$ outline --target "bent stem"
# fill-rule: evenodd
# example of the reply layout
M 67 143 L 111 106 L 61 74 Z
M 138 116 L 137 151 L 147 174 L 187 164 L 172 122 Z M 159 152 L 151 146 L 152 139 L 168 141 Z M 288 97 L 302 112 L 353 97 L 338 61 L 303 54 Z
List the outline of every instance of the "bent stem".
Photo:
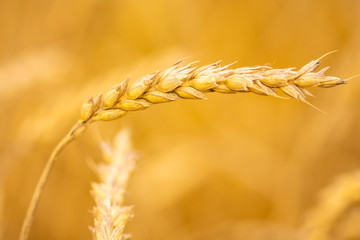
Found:
M 71 130 L 58 144 L 53 151 L 44 168 L 41 175 L 40 179 L 39 179 L 28 208 L 22 226 L 19 238 L 19 240 L 27 240 L 29 235 L 35 212 L 38 205 L 41 194 L 46 183 L 48 179 L 50 173 L 59 155 L 66 146 L 70 143 L 77 137 L 81 135 L 86 128 L 86 127 L 89 122 L 84 123 L 76 123 Z

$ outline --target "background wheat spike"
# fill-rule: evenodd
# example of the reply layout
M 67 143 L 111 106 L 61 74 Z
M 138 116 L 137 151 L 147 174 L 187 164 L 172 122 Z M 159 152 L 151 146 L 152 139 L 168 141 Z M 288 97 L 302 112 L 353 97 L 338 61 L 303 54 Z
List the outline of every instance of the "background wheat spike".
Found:
M 21 240 L 27 239 L 37 204 L 44 186 L 57 157 L 63 148 L 82 133 L 90 123 L 97 121 L 107 121 L 114 120 L 123 116 L 130 111 L 144 110 L 153 104 L 169 102 L 182 99 L 207 99 L 205 93 L 214 92 L 230 94 L 240 92 L 250 92 L 262 95 L 279 97 L 276 90 L 280 90 L 291 97 L 311 105 L 306 99 L 306 95 L 313 96 L 305 89 L 314 86 L 326 88 L 346 83 L 346 79 L 324 75 L 327 68 L 314 72 L 320 65 L 320 60 L 329 54 L 328 53 L 310 62 L 297 71 L 293 68 L 277 69 L 267 66 L 246 67 L 231 69 L 231 65 L 221 66 L 219 62 L 205 66 L 199 67 L 192 63 L 181 67 L 181 60 L 167 69 L 144 76 L 131 84 L 126 80 L 116 85 L 104 94 L 102 94 L 95 98 L 90 97 L 83 105 L 80 114 L 80 118 L 70 131 L 62 140 L 54 150 L 47 163 L 38 182 L 26 214 L 22 227 L 20 235 Z
M 332 228 L 336 225 L 336 221 L 352 207 L 358 205 L 360 202 L 360 171 L 359 169 L 355 171 L 346 173 L 340 176 L 331 184 L 323 190 L 319 201 L 313 209 L 309 212 L 302 229 L 304 236 L 302 239 L 309 240 L 319 240 L 334 239 L 331 235 Z
M 93 209 L 94 219 L 94 227 L 90 227 L 93 233 L 93 239 L 98 240 L 119 240 L 128 239 L 129 235 L 124 233 L 125 226 L 128 220 L 132 216 L 131 212 L 132 208 L 124 205 L 124 197 L 129 177 L 135 165 L 135 154 L 131 148 L 130 133 L 128 129 L 124 129 L 118 133 L 114 140 L 114 144 L 112 145 L 104 143 L 102 145 L 102 150 L 105 160 L 97 164 L 91 164 L 90 166 L 98 176 L 99 182 L 93 183 L 91 192 L 96 204 Z

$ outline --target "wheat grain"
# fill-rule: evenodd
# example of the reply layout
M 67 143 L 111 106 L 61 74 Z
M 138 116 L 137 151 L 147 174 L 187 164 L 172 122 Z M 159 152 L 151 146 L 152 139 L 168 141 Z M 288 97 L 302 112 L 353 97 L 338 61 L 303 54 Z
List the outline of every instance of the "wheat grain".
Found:
M 108 121 L 123 117 L 127 112 L 146 109 L 153 104 L 169 102 L 182 99 L 207 99 L 205 93 L 212 92 L 231 94 L 239 92 L 250 92 L 262 95 L 279 97 L 276 90 L 280 90 L 287 95 L 310 105 L 306 100 L 306 96 L 311 94 L 305 89 L 314 86 L 327 88 L 346 83 L 347 79 L 324 75 L 327 68 L 314 72 L 320 65 L 320 60 L 330 53 L 310 62 L 297 71 L 293 68 L 279 69 L 274 69 L 268 66 L 245 67 L 233 69 L 229 68 L 231 64 L 222 67 L 219 62 L 198 68 L 193 62 L 185 66 L 180 66 L 181 60 L 167 69 L 150 74 L 143 77 L 131 84 L 126 80 L 112 88 L 104 94 L 94 98 L 90 97 L 83 105 L 80 114 L 80 118 L 70 131 L 57 146 L 50 157 L 44 169 L 36 187 L 25 217 L 20 234 L 20 240 L 26 240 L 28 236 L 39 197 L 57 157 L 64 147 L 85 131 L 88 125 L 95 121 Z
M 302 230 L 303 228 L 304 235 L 303 239 L 308 240 L 322 240 L 333 239 L 330 233 L 336 222 L 351 206 L 354 206 L 360 203 L 360 170 L 359 170 L 341 175 L 333 184 L 323 190 L 319 203 L 310 211 L 304 224 Z
M 94 240 L 120 240 L 127 239 L 130 235 L 123 233 L 128 220 L 131 216 L 131 207 L 123 206 L 125 193 L 129 176 L 134 167 L 134 154 L 131 148 L 130 139 L 130 135 L 128 130 L 122 130 L 115 138 L 114 145 L 113 147 L 107 144 L 103 144 L 104 162 L 91 165 L 99 179 L 99 183 L 93 183 L 91 192 L 96 204 L 97 205 L 93 208 L 94 218 L 94 227 L 91 227 Z
M 127 112 L 146 109 L 153 104 L 169 102 L 181 99 L 206 99 L 205 93 L 212 92 L 227 93 L 246 92 L 250 92 L 262 95 L 278 97 L 276 90 L 280 90 L 289 96 L 296 99 L 309 104 L 306 99 L 306 95 L 311 95 L 305 88 L 314 86 L 323 87 L 331 87 L 346 83 L 346 80 L 336 77 L 325 75 L 326 68 L 318 72 L 313 72 L 319 67 L 321 58 L 312 61 L 297 71 L 292 68 L 280 69 L 274 69 L 268 66 L 246 67 L 234 69 L 230 69 L 229 65 L 222 67 L 218 62 L 204 67 L 197 67 L 192 64 L 184 66 L 180 66 L 180 62 L 165 70 L 156 72 L 145 76 L 129 85 L 127 80 L 115 86 L 103 95 L 95 99 L 91 98 L 83 105 L 80 116 L 79 124 L 85 125 L 90 122 L 99 120 L 108 121 L 123 117 Z

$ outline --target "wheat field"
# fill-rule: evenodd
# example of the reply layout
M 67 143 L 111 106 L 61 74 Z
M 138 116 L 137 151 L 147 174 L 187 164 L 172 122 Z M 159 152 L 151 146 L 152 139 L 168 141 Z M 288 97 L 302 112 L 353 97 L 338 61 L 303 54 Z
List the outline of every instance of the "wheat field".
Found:
M 304 92 L 293 79 L 289 82 L 297 86 L 296 95 L 281 93 L 282 82 L 278 87 L 256 78 L 248 91 L 274 96 L 273 88 L 281 97 L 245 93 L 229 94 L 207 93 L 224 84 L 229 90 L 236 90 L 235 86 L 216 77 L 205 84 L 175 82 L 171 91 L 162 90 L 170 95 L 160 95 L 174 101 L 166 104 L 154 104 L 144 111 L 134 111 L 117 120 L 91 123 L 85 131 L 62 151 L 43 191 L 28 239 L 95 239 L 104 228 L 98 222 L 96 204 L 102 202 L 96 196 L 96 183 L 105 179 L 95 168 L 104 160 L 102 142 L 114 142 L 113 149 L 120 149 L 114 140 L 122 128 L 132 129 L 129 141 L 136 156 L 136 164 L 129 167 L 132 174 L 121 172 L 119 195 L 114 195 L 126 217 L 118 231 L 122 239 L 170 239 L 319 240 L 360 240 L 360 178 L 360 78 L 356 77 L 333 88 L 306 87 L 315 97 L 303 98 Z M 79 119 L 84 122 L 95 116 L 85 103 L 95 104 L 94 100 L 100 94 L 108 100 L 102 109 L 107 111 L 125 100 L 119 96 L 119 84 L 129 79 L 128 90 L 137 79 L 168 69 L 178 69 L 194 61 L 197 69 L 206 66 L 214 76 L 228 69 L 250 69 L 252 74 L 263 74 L 272 69 L 288 69 L 280 73 L 294 78 L 304 65 L 330 51 L 338 50 L 321 60 L 321 68 L 331 66 L 324 75 L 347 79 L 360 73 L 360 2 L 355 0 L 247 1 L 181 0 L 132 1 L 128 0 L 90 1 L 0 0 L 0 110 L 2 115 L 0 129 L 0 239 L 17 239 L 32 195 L 42 170 L 53 149 Z M 187 87 L 192 87 L 191 95 L 208 100 L 181 100 L 176 98 L 189 94 Z M 146 86 L 148 92 L 160 90 Z M 153 93 L 146 101 L 155 101 Z M 133 103 L 134 97 L 130 97 L 126 103 Z M 186 93 L 174 91 L 178 87 Z M 220 65 L 210 65 L 220 60 Z M 220 68 L 233 63 L 226 69 Z

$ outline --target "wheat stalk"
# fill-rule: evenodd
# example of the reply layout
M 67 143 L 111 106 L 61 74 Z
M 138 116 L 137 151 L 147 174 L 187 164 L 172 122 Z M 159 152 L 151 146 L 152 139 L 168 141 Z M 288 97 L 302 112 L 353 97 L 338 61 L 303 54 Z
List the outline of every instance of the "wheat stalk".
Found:
M 332 228 L 338 219 L 351 207 L 360 203 L 360 170 L 344 174 L 338 177 L 336 181 L 322 191 L 322 194 L 319 202 L 309 213 L 306 221 L 303 226 L 304 236 L 302 239 L 309 240 L 324 240 L 331 239 L 330 234 Z
M 147 75 L 130 84 L 128 80 L 116 85 L 104 94 L 94 98 L 90 97 L 83 105 L 80 114 L 80 119 L 55 149 L 48 161 L 39 180 L 27 211 L 20 235 L 21 240 L 27 240 L 36 207 L 42 190 L 55 161 L 62 149 L 85 130 L 90 123 L 98 121 L 110 121 L 121 117 L 130 111 L 144 110 L 153 104 L 169 102 L 184 99 L 206 99 L 205 93 L 214 92 L 230 94 L 240 92 L 250 92 L 262 95 L 279 97 L 276 90 L 280 90 L 291 97 L 311 105 L 306 100 L 307 95 L 313 96 L 305 89 L 314 86 L 326 88 L 344 84 L 347 80 L 336 77 L 324 75 L 328 67 L 316 72 L 315 71 L 320 65 L 320 60 L 331 53 L 327 53 L 321 57 L 308 63 L 299 70 L 292 68 L 276 69 L 266 66 L 247 67 L 230 69 L 230 65 L 220 66 L 219 62 L 198 68 L 194 63 L 181 67 L 181 60 L 167 69 Z
M 104 162 L 97 164 L 92 164 L 91 167 L 97 175 L 99 179 L 99 183 L 93 183 L 91 192 L 96 204 L 97 205 L 93 208 L 94 218 L 94 227 L 91 227 L 94 240 L 119 240 L 128 239 L 129 235 L 123 233 L 127 222 L 131 215 L 131 207 L 123 206 L 124 196 L 126 189 L 129 176 L 133 169 L 135 164 L 134 158 L 135 156 L 131 148 L 130 138 L 130 134 L 128 130 L 122 130 L 115 138 L 113 147 L 107 144 L 103 144 L 102 148 L 104 155 Z

